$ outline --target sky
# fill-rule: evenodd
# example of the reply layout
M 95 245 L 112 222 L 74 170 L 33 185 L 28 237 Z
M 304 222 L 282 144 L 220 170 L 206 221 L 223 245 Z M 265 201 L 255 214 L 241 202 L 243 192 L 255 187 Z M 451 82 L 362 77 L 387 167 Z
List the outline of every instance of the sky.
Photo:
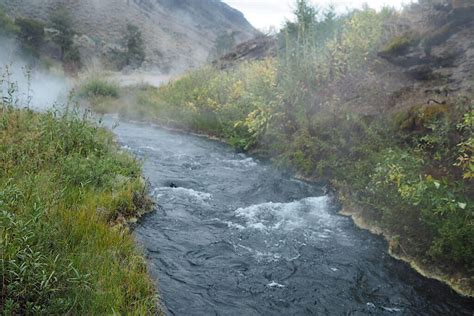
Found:
M 222 0 L 226 3 L 242 12 L 253 26 L 261 30 L 267 30 L 271 27 L 279 28 L 286 20 L 291 20 L 294 0 Z M 413 0 L 310 0 L 311 3 L 318 6 L 323 7 L 333 4 L 338 11 L 343 11 L 348 8 L 361 7 L 365 2 L 371 7 L 379 9 L 385 5 L 400 7 L 404 4 L 411 3 Z

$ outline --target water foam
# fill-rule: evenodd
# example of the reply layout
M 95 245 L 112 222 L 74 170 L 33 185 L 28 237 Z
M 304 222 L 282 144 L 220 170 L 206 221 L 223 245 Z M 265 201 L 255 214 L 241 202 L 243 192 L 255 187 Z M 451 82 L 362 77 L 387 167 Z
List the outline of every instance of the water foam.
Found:
M 259 164 L 252 158 L 251 157 L 247 158 L 238 160 L 224 160 L 224 164 L 225 163 L 231 167 L 244 168 L 251 168 L 256 166 Z
M 272 202 L 254 205 L 244 208 L 240 208 L 235 211 L 236 217 L 244 220 L 246 229 L 254 229 L 264 231 L 282 230 L 289 231 L 312 225 L 316 222 L 320 222 L 328 224 L 331 220 L 331 216 L 328 211 L 328 205 L 329 199 L 326 195 L 322 197 L 313 197 L 288 203 L 272 203 Z
M 182 188 L 171 188 L 172 192 L 180 194 L 185 195 L 191 198 L 192 201 L 203 203 L 207 203 L 212 200 L 212 194 L 211 194 L 204 192 L 197 191 L 192 189 Z
M 267 283 L 267 287 L 274 288 L 283 288 L 286 286 L 284 285 L 283 285 L 274 281 L 270 282 L 268 285 Z

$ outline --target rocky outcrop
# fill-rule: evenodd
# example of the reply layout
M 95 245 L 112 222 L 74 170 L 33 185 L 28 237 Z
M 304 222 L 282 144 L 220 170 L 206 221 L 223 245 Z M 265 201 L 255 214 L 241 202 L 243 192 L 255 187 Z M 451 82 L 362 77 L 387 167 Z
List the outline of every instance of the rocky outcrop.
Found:
M 277 53 L 276 44 L 276 39 L 272 36 L 267 36 L 263 35 L 251 40 L 243 43 L 237 46 L 233 51 L 218 59 L 213 62 L 214 65 L 222 69 L 226 69 L 245 61 L 261 60 L 270 57 L 275 57 Z
M 472 92 L 472 85 L 474 65 L 474 12 L 474 4 L 454 7 L 447 1 L 430 7 L 432 11 L 427 16 L 426 25 L 421 32 L 417 31 L 418 24 L 414 24 L 403 34 L 392 39 L 379 54 L 379 56 L 404 69 L 405 74 L 418 81 L 442 81 L 447 84 L 452 91 L 465 90 Z
M 143 34 L 146 45 L 147 60 L 145 67 L 163 70 L 179 71 L 202 64 L 207 61 L 215 47 L 215 40 L 223 34 L 232 34 L 237 44 L 250 40 L 259 34 L 244 17 L 242 13 L 232 8 L 219 0 L 70 0 L 0 0 L 6 8 L 8 13 L 13 16 L 27 16 L 46 21 L 51 13 L 58 8 L 62 7 L 69 11 L 73 21 L 75 30 L 79 33 L 78 42 L 86 44 L 84 57 L 99 57 L 118 44 L 122 38 L 127 22 L 137 25 Z

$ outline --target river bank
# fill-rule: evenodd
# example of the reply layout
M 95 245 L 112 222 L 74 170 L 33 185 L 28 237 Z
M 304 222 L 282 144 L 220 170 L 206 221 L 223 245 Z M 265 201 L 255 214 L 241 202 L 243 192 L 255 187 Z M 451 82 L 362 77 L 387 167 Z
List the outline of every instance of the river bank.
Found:
M 399 237 L 394 235 L 386 228 L 382 228 L 380 224 L 370 219 L 363 207 L 357 204 L 351 197 L 351 195 L 346 188 L 339 187 L 337 194 L 338 199 L 341 203 L 341 207 L 340 214 L 351 218 L 356 226 L 362 229 L 370 231 L 372 234 L 382 236 L 387 241 L 389 254 L 396 259 L 406 262 L 413 269 L 424 277 L 437 280 L 446 284 L 459 294 L 466 297 L 474 297 L 474 290 L 472 276 L 469 272 L 464 272 L 444 270 L 439 269 L 439 265 L 426 263 L 426 258 L 412 256 L 404 249 Z
M 147 272 L 146 263 L 127 227 L 127 222 L 133 222 L 149 210 L 151 205 L 141 173 L 140 163 L 128 154 L 119 149 L 111 133 L 72 110 L 62 114 L 55 112 L 36 113 L 30 110 L 20 110 L 6 104 L 0 104 L 0 249 L 1 259 L 0 272 L 2 276 L 0 303 L 5 314 L 67 314 L 72 312 L 82 314 L 103 314 L 120 313 L 138 315 L 159 313 L 158 298 Z

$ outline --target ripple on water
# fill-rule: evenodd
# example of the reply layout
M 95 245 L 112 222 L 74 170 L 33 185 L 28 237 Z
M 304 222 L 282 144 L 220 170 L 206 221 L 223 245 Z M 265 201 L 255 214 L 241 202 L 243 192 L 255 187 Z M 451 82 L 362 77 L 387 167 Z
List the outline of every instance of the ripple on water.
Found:
M 270 202 L 237 209 L 235 212 L 236 217 L 241 219 L 245 222 L 244 227 L 248 229 L 254 229 L 264 231 L 272 231 L 277 230 L 290 231 L 301 228 L 313 226 L 317 223 L 321 228 L 328 227 L 333 227 L 337 218 L 329 213 L 328 208 L 329 199 L 326 195 L 322 197 L 312 197 L 288 203 L 274 203 Z
M 176 188 L 164 187 L 162 188 L 158 188 L 153 191 L 155 198 L 160 199 L 158 198 L 165 197 L 180 198 L 194 203 L 207 204 L 211 201 L 213 197 L 212 194 L 191 189 L 178 187 Z
M 236 159 L 229 159 L 223 160 L 224 164 L 229 167 L 236 168 L 250 168 L 258 166 L 258 164 L 254 159 L 249 157 L 250 158 Z

